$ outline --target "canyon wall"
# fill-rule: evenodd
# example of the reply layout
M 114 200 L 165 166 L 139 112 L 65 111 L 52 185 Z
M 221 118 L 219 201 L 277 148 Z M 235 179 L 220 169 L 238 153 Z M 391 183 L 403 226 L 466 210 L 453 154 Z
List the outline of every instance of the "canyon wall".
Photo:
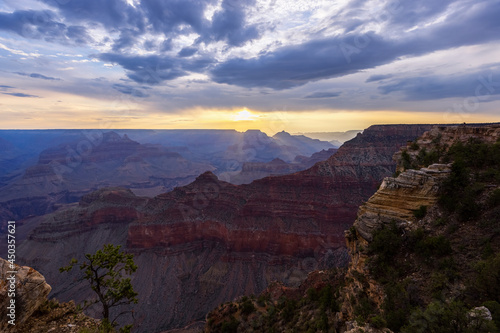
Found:
M 59 274 L 58 268 L 67 264 L 72 257 L 81 258 L 86 253 L 93 253 L 105 243 L 121 244 L 127 251 L 135 254 L 135 261 L 139 268 L 132 280 L 141 300 L 136 309 L 136 324 L 139 332 L 150 332 L 183 326 L 204 317 L 207 312 L 219 304 L 240 295 L 259 293 L 275 279 L 291 286 L 300 284 L 311 270 L 348 264 L 343 232 L 350 227 L 355 219 L 358 206 L 374 193 L 383 179 L 396 171 L 392 156 L 399 148 L 431 128 L 431 125 L 389 125 L 385 126 L 372 126 L 344 145 L 331 157 L 307 170 L 284 176 L 267 177 L 245 185 L 234 185 L 220 180 L 211 172 L 202 173 L 193 183 L 152 198 L 137 197 L 131 191 L 118 188 L 108 188 L 83 196 L 78 206 L 47 215 L 37 222 L 38 226 L 18 249 L 22 261 L 40 270 L 54 287 L 52 295 L 63 300 L 74 299 L 81 302 L 88 294 L 85 285 L 78 282 L 74 271 L 68 276 Z

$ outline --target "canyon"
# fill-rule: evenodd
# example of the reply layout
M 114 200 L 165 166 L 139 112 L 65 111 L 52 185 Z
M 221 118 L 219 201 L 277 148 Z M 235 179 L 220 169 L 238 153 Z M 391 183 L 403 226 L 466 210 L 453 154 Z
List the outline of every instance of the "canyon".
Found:
M 370 127 L 342 146 L 334 155 L 306 170 L 288 175 L 263 178 L 244 185 L 234 185 L 221 180 L 211 172 L 202 173 L 192 184 L 175 188 L 171 191 L 152 198 L 138 197 L 129 189 L 115 187 L 102 189 L 83 196 L 78 204 L 41 217 L 34 218 L 19 228 L 21 232 L 30 225 L 34 230 L 25 234 L 27 238 L 19 247 L 20 261 L 41 271 L 53 288 L 51 295 L 63 301 L 72 299 L 79 302 L 88 296 L 84 285 L 77 280 L 76 273 L 62 276 L 57 269 L 67 264 L 73 257 L 81 259 L 85 253 L 92 253 L 108 242 L 120 245 L 133 254 L 139 268 L 132 281 L 139 294 L 140 307 L 136 307 L 135 322 L 138 331 L 151 332 L 180 327 L 203 318 L 208 311 L 223 302 L 244 294 L 257 294 L 275 280 L 290 286 L 298 286 L 312 270 L 346 265 L 348 260 L 343 231 L 350 227 L 356 218 L 357 207 L 375 192 L 383 178 L 392 174 L 396 165 L 392 156 L 399 148 L 431 128 L 431 125 L 388 125 Z
M 139 196 L 152 196 L 169 191 L 176 187 L 189 184 L 204 171 L 213 171 L 222 179 L 230 181 L 233 176 L 237 176 L 245 163 L 266 163 L 279 157 L 296 172 L 308 168 L 317 157 L 311 155 L 323 149 L 329 149 L 334 146 L 326 142 L 282 133 L 288 139 L 280 141 L 257 130 L 250 130 L 242 133 L 230 130 L 123 130 L 111 131 L 89 130 L 36 130 L 30 131 L 0 130 L 0 221 L 17 220 L 20 224 L 26 218 L 50 213 L 62 205 L 79 201 L 82 195 L 108 186 L 120 186 L 130 188 Z M 274 173 L 272 169 L 265 168 L 256 173 L 242 175 L 246 182 Z M 292 163 L 298 157 L 304 159 L 301 163 Z M 4 222 L 0 222 L 0 234 L 4 226 Z

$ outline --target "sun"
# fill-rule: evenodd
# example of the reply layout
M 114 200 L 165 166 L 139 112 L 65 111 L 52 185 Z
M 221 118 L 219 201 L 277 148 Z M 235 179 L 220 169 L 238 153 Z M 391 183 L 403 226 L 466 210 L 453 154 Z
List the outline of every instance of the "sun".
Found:
M 246 109 L 243 110 L 238 112 L 237 113 L 233 118 L 234 121 L 252 121 L 259 117 L 258 116 L 253 114 L 249 111 Z

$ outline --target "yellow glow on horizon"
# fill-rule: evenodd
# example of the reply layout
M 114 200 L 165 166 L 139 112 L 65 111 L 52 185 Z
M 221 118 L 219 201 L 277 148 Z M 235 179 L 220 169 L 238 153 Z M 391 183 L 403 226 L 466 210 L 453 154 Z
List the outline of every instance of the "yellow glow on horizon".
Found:
M 106 130 L 123 129 L 229 129 L 243 132 L 250 129 L 258 129 L 270 135 L 284 130 L 291 133 L 344 131 L 354 129 L 360 130 L 376 124 L 441 124 L 483 122 L 500 122 L 500 117 L 490 114 L 455 114 L 448 112 L 377 111 L 320 110 L 312 111 L 280 111 L 266 112 L 244 108 L 226 109 L 212 109 L 198 108 L 172 113 L 160 111 L 146 111 L 136 104 L 111 104 L 105 101 L 99 101 L 95 104 L 86 103 L 85 99 L 72 97 L 71 107 L 60 105 L 56 99 L 35 108 L 29 108 L 24 99 L 15 99 L 16 104 L 9 103 L 11 107 L 0 110 L 1 121 L 0 129 L 47 129 L 51 128 L 74 129 L 93 128 Z M 28 111 L 14 111 L 19 109 Z
M 233 121 L 252 121 L 259 117 L 256 115 L 255 115 L 246 109 L 245 109 L 241 111 L 240 111 L 233 117 Z

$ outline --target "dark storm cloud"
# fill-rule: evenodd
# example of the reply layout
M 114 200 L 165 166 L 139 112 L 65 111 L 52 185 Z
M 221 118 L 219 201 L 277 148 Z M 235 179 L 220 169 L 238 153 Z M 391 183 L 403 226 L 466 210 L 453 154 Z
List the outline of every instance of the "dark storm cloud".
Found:
M 56 42 L 66 44 L 70 43 L 77 44 L 84 44 L 92 40 L 83 26 L 68 26 L 58 21 L 55 13 L 49 10 L 38 11 L 32 10 L 20 10 L 10 13 L 0 13 L 0 30 L 10 31 L 26 38 L 41 39 L 50 42 Z
M 137 41 L 141 34 L 141 32 L 133 29 L 123 29 L 120 31 L 120 35 L 118 39 L 114 41 L 112 48 L 113 52 L 117 52 L 123 49 L 126 49 L 133 46 Z
M 374 34 L 367 35 L 352 35 L 345 37 L 336 37 L 306 42 L 300 45 L 283 47 L 274 52 L 265 54 L 257 58 L 247 59 L 238 58 L 229 60 L 217 66 L 211 73 L 213 80 L 217 82 L 237 85 L 245 87 L 268 87 L 276 89 L 285 89 L 303 85 L 309 82 L 327 78 L 337 77 L 357 72 L 362 69 L 368 68 L 383 64 L 393 60 L 403 54 L 401 47 L 393 41 L 386 40 Z M 368 45 L 363 50 L 355 46 L 356 42 L 358 46 Z
M 396 92 L 400 92 L 404 95 L 406 100 L 433 100 L 454 97 L 473 97 L 484 98 L 490 95 L 500 95 L 500 66 L 494 65 L 489 69 L 485 69 L 472 73 L 466 73 L 457 75 L 441 76 L 412 77 L 393 80 L 390 83 L 380 86 L 379 89 L 383 94 L 388 94 Z
M 240 46 L 248 41 L 259 38 L 260 34 L 256 25 L 246 25 L 246 14 L 247 8 L 255 5 L 255 1 L 224 0 L 222 3 L 222 9 L 214 14 L 212 21 L 212 24 L 208 32 L 203 35 L 202 40 L 208 42 L 211 40 L 219 41 L 223 40 L 232 46 Z
M 180 26 L 184 24 L 190 26 L 195 32 L 200 33 L 209 26 L 209 22 L 204 16 L 204 12 L 208 4 L 216 2 L 209 0 L 173 0 L 169 1 L 157 0 L 146 0 L 141 2 L 141 8 L 148 20 L 156 32 L 161 32 L 167 34 L 180 28 Z
M 41 79 L 53 81 L 57 81 L 61 80 L 60 78 L 56 78 L 47 76 L 37 73 L 31 73 L 31 74 L 20 72 L 13 72 L 14 74 L 18 74 L 18 75 Z
M 165 56 L 163 57 L 154 55 L 148 56 L 131 56 L 119 54 L 105 53 L 97 56 L 100 60 L 118 64 L 122 67 L 127 70 L 127 76 L 131 79 L 142 84 L 158 84 L 166 80 L 171 80 L 188 74 L 183 69 L 177 58 Z
M 164 81 L 172 80 L 183 76 L 188 75 L 188 71 L 201 72 L 214 61 L 207 58 L 200 58 L 190 59 L 165 56 L 158 56 L 154 55 L 148 56 L 134 56 L 110 53 L 104 53 L 96 56 L 99 60 L 118 64 L 122 67 L 127 70 L 127 77 L 140 84 L 148 84 L 153 85 L 158 84 Z
M 122 93 L 134 96 L 135 97 L 142 98 L 149 97 L 149 95 L 145 93 L 140 90 L 129 85 L 119 84 L 115 84 L 111 87 L 116 90 Z
M 98 22 L 108 28 L 115 28 L 113 29 L 125 28 L 129 25 L 134 27 L 139 30 L 143 30 L 145 25 L 143 14 L 132 6 L 128 5 L 125 0 L 75 0 L 65 1 L 43 0 L 42 1 L 58 9 L 61 13 L 68 21 L 93 22 Z
M 338 92 L 316 92 L 303 97 L 308 99 L 325 98 L 330 98 L 337 97 L 342 93 Z
M 182 49 L 178 54 L 179 57 L 189 57 L 193 55 L 197 52 L 197 48 L 193 47 L 186 47 Z
M 39 96 L 26 94 L 22 93 L 3 93 L 1 94 L 14 96 L 16 97 L 33 98 L 39 98 Z
M 212 78 L 215 82 L 241 86 L 249 88 L 254 87 L 270 87 L 278 90 L 300 86 L 312 81 L 343 76 L 391 62 L 402 56 L 417 56 L 440 50 L 500 40 L 500 2 L 492 3 L 482 2 L 471 6 L 468 10 L 447 18 L 444 22 L 438 23 L 427 28 L 408 33 L 403 37 L 389 39 L 373 33 L 361 34 L 353 33 L 342 36 L 309 41 L 299 45 L 282 47 L 273 52 L 264 54 L 256 58 L 246 59 L 238 58 L 229 60 L 216 66 L 211 73 Z
M 393 77 L 393 75 L 389 74 L 381 74 L 379 75 L 373 75 L 368 78 L 365 82 L 367 83 L 371 82 L 375 82 L 379 81 Z

